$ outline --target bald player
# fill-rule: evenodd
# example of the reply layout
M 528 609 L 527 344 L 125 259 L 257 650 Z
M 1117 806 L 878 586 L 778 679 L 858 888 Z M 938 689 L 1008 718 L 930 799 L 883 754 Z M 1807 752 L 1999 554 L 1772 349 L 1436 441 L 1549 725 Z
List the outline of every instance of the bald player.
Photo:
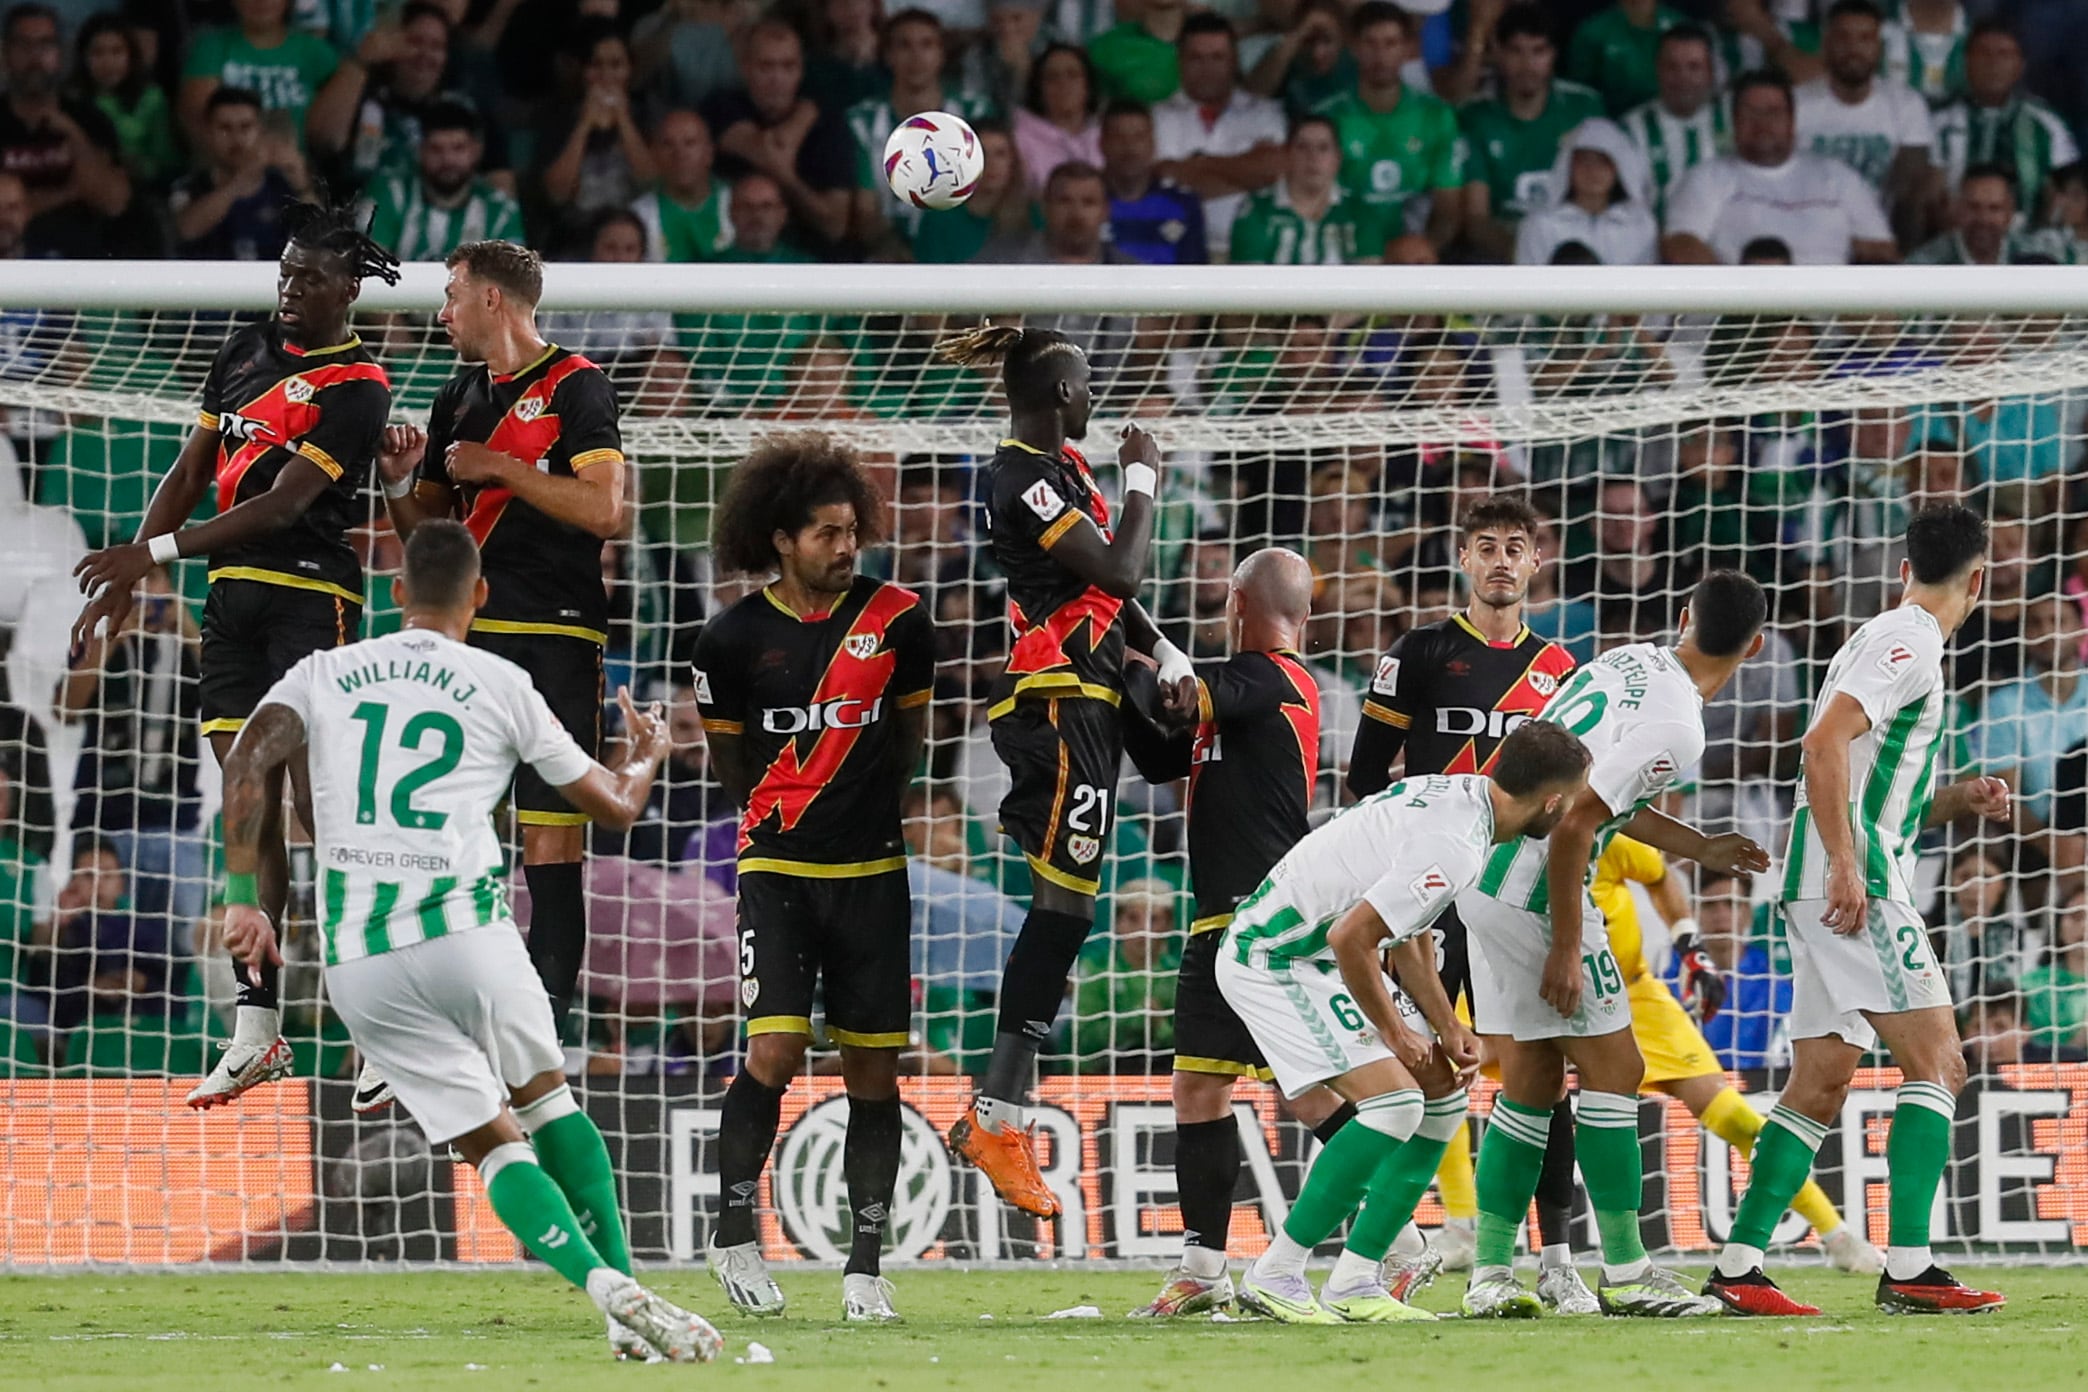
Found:
M 1173 1098 L 1177 1121 L 1175 1163 L 1185 1234 L 1184 1257 L 1142 1316 L 1180 1316 L 1227 1306 L 1234 1300 L 1225 1258 L 1234 1193 L 1242 1162 L 1241 1137 L 1230 1106 L 1236 1078 L 1271 1078 L 1259 1049 L 1216 985 L 1217 948 L 1238 904 L 1306 832 L 1318 767 L 1320 708 L 1317 690 L 1299 655 L 1314 580 L 1309 564 L 1295 552 L 1271 547 L 1247 556 L 1231 578 L 1226 609 L 1232 658 L 1196 667 L 1196 703 L 1185 726 L 1163 708 L 1154 671 L 1139 666 L 1127 672 L 1126 748 L 1144 776 L 1154 784 L 1188 778 L 1188 841 L 1196 914 L 1179 970 L 1175 1007 Z M 1327 1138 L 1354 1112 L 1323 1087 L 1296 1100 L 1291 1111 Z

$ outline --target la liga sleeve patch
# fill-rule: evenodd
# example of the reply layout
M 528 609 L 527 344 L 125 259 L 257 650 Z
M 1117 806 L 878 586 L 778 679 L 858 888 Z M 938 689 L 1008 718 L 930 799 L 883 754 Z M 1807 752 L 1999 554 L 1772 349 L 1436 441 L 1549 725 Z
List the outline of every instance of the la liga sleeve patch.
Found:
M 1049 482 L 1040 480 L 1022 494 L 1022 501 L 1044 522 L 1054 521 L 1065 509 L 1067 504 Z
M 1388 697 L 1396 697 L 1401 660 L 1387 655 L 1380 659 L 1372 679 L 1370 689 L 1373 694 Z

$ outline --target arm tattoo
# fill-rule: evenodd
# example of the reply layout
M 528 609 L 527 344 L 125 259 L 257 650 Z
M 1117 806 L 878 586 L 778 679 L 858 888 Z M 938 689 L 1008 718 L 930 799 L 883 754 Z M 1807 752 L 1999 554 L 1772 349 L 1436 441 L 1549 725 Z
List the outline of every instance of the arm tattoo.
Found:
M 272 788 L 281 796 L 276 776 L 306 741 L 302 719 L 286 706 L 271 704 L 260 707 L 244 726 L 224 769 L 224 815 L 227 852 L 237 848 L 251 855 L 256 851 Z

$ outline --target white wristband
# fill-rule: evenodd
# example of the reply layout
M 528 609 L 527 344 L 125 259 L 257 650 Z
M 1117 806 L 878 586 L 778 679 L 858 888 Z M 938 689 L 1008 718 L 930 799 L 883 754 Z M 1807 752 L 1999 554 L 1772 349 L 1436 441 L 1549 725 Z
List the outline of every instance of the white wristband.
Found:
M 1150 498 L 1154 496 L 1158 477 L 1157 470 L 1151 466 L 1143 463 L 1131 463 L 1124 468 L 1124 482 L 1127 495 L 1134 493 L 1142 494 Z
M 1160 638 L 1154 645 L 1151 655 L 1158 668 L 1160 682 L 1171 685 L 1178 680 L 1194 677 L 1194 667 L 1185 653 L 1165 638 Z
M 157 565 L 168 564 L 180 558 L 181 554 L 176 534 L 171 532 L 152 537 L 148 543 L 148 552 L 151 559 Z
M 1679 943 L 1700 937 L 1699 923 L 1692 917 L 1686 916 L 1675 921 L 1669 928 L 1671 941 Z
M 397 500 L 403 498 L 412 492 L 416 485 L 416 476 L 410 473 L 398 482 L 382 481 L 382 490 L 388 500 Z

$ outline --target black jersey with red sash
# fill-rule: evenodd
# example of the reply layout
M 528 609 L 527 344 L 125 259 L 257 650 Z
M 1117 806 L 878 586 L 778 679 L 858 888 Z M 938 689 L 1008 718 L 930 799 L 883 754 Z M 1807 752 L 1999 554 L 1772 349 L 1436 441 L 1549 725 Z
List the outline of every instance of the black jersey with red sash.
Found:
M 431 407 L 423 475 L 454 488 L 462 501 L 464 522 L 480 543 L 490 599 L 473 626 L 478 631 L 562 634 L 606 643 L 607 599 L 602 577 L 602 538 L 550 517 L 504 488 L 455 483 L 448 474 L 446 452 L 454 441 L 479 442 L 555 476 L 572 477 L 595 465 L 623 459 L 616 396 L 606 375 L 584 357 L 553 345 L 539 359 L 512 375 L 493 374 L 484 363 L 467 366 L 442 387 Z
M 1278 650 L 1239 653 L 1221 663 L 1198 663 L 1199 723 L 1156 744 L 1152 723 L 1136 716 L 1126 721 L 1127 749 L 1143 775 L 1154 783 L 1189 778 L 1186 812 L 1190 876 L 1197 910 L 1191 934 L 1225 927 L 1239 903 L 1259 886 L 1273 866 L 1307 833 L 1318 772 L 1322 714 L 1318 687 L 1296 653 Z M 1143 666 L 1127 674 L 1135 687 L 1133 705 L 1142 710 L 1157 709 L 1158 683 Z
M 220 513 L 268 492 L 292 457 L 301 457 L 324 471 L 333 481 L 294 522 L 279 530 L 209 556 L 210 579 L 243 579 L 325 592 L 360 603 L 363 571 L 346 533 L 364 519 L 363 490 L 391 408 L 389 378 L 357 337 L 332 348 L 305 351 L 285 341 L 278 322 L 269 320 L 234 331 L 221 346 L 204 384 L 198 423 L 221 436 L 215 465 L 216 505 Z
M 1124 603 L 1082 580 L 1051 556 L 1051 548 L 1085 516 L 1108 538 L 1110 514 L 1081 453 L 1069 444 L 1054 457 L 1013 440 L 1003 440 L 990 465 L 988 509 L 992 557 L 1005 578 L 1013 637 L 1006 672 L 995 688 L 989 714 L 997 717 L 1020 695 L 1084 696 L 1116 703 L 1120 700 L 1125 643 L 1120 615 Z
M 875 873 L 904 867 L 899 805 L 913 770 L 898 764 L 896 711 L 924 705 L 930 698 L 935 658 L 933 625 L 917 594 L 896 585 L 860 576 L 846 596 L 823 616 L 800 617 L 765 589 L 738 602 L 704 626 L 695 654 L 696 695 L 705 730 L 741 737 L 750 768 L 758 769 L 739 828 L 740 868 L 825 877 Z
M 1392 759 L 1405 748 L 1405 776 L 1491 772 L 1500 745 L 1507 734 L 1542 708 L 1576 664 L 1568 651 L 1522 627 L 1512 641 L 1498 644 L 1485 638 L 1463 614 L 1404 633 L 1379 662 L 1366 693 L 1349 771 L 1349 785 L 1361 797 L 1390 786 Z

